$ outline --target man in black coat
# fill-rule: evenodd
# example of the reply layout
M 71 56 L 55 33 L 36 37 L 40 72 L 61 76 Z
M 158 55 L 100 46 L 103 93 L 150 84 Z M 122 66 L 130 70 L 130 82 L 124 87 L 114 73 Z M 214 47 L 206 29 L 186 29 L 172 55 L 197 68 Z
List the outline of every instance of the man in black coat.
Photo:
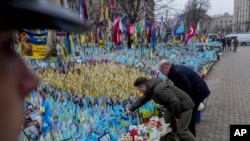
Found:
M 231 43 L 232 41 L 230 37 L 228 37 L 226 41 L 227 41 L 228 49 L 228 51 L 232 51 L 231 47 Z
M 225 37 L 224 36 L 221 40 L 222 46 L 222 51 L 226 51 L 226 46 L 227 42 Z
M 196 135 L 195 126 L 195 115 L 201 102 L 210 95 L 210 91 L 205 81 L 201 78 L 199 74 L 193 70 L 185 66 L 179 65 L 175 65 L 170 62 L 167 60 L 163 60 L 162 62 L 161 60 L 159 67 L 160 71 L 170 79 L 174 84 L 176 86 L 184 91 L 191 97 L 195 104 L 193 111 L 192 118 L 189 126 L 189 130 L 193 133 L 194 137 Z

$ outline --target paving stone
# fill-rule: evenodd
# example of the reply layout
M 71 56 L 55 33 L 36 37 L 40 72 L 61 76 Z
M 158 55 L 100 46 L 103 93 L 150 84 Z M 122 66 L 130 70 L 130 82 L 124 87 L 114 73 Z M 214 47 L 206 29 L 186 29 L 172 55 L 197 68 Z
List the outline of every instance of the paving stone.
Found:
M 196 126 L 197 134 L 197 141 L 203 140 L 207 139 L 207 141 L 229 141 L 229 128 L 231 124 L 250 124 L 250 75 L 250 47 L 239 47 L 237 53 L 229 52 L 223 53 L 222 60 L 216 63 L 211 70 L 206 79 L 206 81 L 211 91 L 210 97 L 206 100 L 206 108 L 201 114 L 201 122 Z

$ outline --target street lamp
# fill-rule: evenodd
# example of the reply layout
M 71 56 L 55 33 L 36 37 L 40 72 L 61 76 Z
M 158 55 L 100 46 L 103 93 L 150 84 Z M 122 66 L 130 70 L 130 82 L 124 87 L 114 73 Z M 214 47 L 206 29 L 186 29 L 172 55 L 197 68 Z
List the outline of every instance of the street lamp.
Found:
M 250 0 L 248 0 L 248 23 L 247 32 L 249 32 L 250 24 Z

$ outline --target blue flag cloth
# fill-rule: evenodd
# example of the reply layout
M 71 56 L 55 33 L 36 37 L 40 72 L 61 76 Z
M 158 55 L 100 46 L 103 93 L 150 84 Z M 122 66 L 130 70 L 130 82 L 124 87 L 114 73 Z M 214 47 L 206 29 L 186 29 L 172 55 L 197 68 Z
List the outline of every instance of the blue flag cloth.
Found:
M 27 32 L 28 37 L 29 35 L 30 41 L 31 43 L 37 45 L 46 45 L 47 43 L 47 41 L 48 31 L 43 31 L 45 32 L 41 32 L 40 34 L 33 33 L 31 32 Z
M 153 26 L 151 33 L 150 43 L 150 47 L 154 50 L 155 49 L 156 39 L 156 35 L 154 27 Z
M 43 106 L 45 110 L 43 118 L 43 126 L 42 124 L 41 130 L 45 133 L 49 132 L 49 131 L 51 127 L 50 119 L 52 114 L 50 110 L 50 106 L 49 102 L 42 101 L 42 106 Z
M 64 41 L 64 43 L 66 47 L 68 54 L 71 54 L 70 43 L 69 39 L 67 38 L 65 38 Z
M 83 16 L 82 13 L 82 0 L 79 0 L 78 3 L 78 13 L 80 17 Z
M 166 33 L 165 38 L 165 42 L 168 42 L 168 33 Z
M 203 31 L 203 35 L 204 34 L 208 33 L 206 31 L 208 30 L 204 29 Z
M 180 34 L 184 32 L 184 25 L 182 23 L 180 26 L 176 28 L 175 32 L 175 36 L 176 35 Z
M 114 22 L 114 20 L 115 20 L 113 11 L 109 9 L 109 17 L 112 22 Z

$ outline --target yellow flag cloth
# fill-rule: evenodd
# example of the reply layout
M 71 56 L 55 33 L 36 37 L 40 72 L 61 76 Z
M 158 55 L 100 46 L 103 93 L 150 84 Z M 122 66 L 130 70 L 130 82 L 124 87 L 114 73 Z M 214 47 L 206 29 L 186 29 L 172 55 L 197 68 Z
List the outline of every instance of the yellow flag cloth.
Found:
M 81 44 L 86 43 L 86 35 L 83 34 L 80 36 Z

